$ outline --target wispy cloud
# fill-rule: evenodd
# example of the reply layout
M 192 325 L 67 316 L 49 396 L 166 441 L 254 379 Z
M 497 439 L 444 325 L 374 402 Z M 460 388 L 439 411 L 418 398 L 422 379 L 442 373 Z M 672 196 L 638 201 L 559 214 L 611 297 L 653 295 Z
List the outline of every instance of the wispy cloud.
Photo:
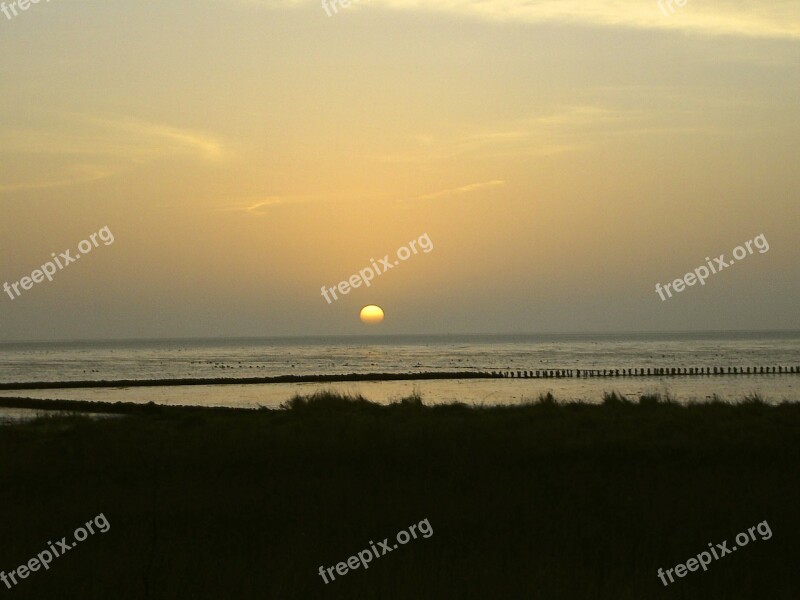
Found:
M 688 4 L 672 14 L 666 15 L 660 10 L 657 0 L 371 0 L 354 4 L 347 10 L 367 9 L 381 7 L 406 11 L 447 13 L 489 20 L 540 23 L 552 22 L 677 31 L 702 34 L 795 39 L 800 39 L 800 4 L 795 0 L 771 0 L 767 2 L 751 0 L 719 0 L 711 3 L 700 0 L 689 0 Z M 231 0 L 241 4 L 258 5 L 273 8 L 297 7 L 305 5 L 319 6 L 318 0 Z
M 117 120 L 105 119 L 94 119 L 97 124 L 109 131 L 116 131 L 128 138 L 133 137 L 134 143 L 138 143 L 138 150 L 150 153 L 153 158 L 166 155 L 189 154 L 208 159 L 217 159 L 223 157 L 223 149 L 220 142 L 208 135 L 196 131 L 181 129 L 163 124 L 153 123 L 132 119 Z
M 75 165 L 61 176 L 56 178 L 50 178 L 43 180 L 6 184 L 0 183 L 0 193 L 4 192 L 23 191 L 29 190 L 55 188 L 100 180 L 109 176 L 113 173 L 93 165 Z
M 413 200 L 425 201 L 466 194 L 482 189 L 505 185 L 505 180 L 492 180 L 490 181 L 469 184 L 454 188 L 447 189 L 419 196 L 418 196 Z
M 162 124 L 127 118 L 100 118 L 77 115 L 50 115 L 35 127 L 22 128 L 6 127 L 0 140 L 0 154 L 8 155 L 0 182 L 0 192 L 15 191 L 72 185 L 105 178 L 131 169 L 140 164 L 168 157 L 178 156 L 201 160 L 218 160 L 225 155 L 222 143 L 206 134 Z M 48 172 L 47 176 L 36 176 L 37 164 L 39 171 Z M 9 166 L 15 163 L 20 164 L 18 169 Z
M 268 195 L 258 196 L 248 195 L 234 196 L 219 200 L 219 206 L 211 210 L 227 212 L 235 212 L 257 216 L 264 215 L 277 208 L 288 206 L 315 205 L 329 205 L 334 204 L 338 206 L 351 205 L 355 206 L 366 201 L 373 201 L 377 198 L 392 199 L 394 195 L 378 190 L 366 192 L 362 190 L 349 190 L 335 193 L 304 193 L 300 191 L 281 195 Z
M 466 156 L 475 158 L 504 155 L 546 156 L 584 149 L 593 143 L 598 133 L 620 127 L 624 123 L 639 119 L 640 115 L 629 113 L 618 113 L 605 108 L 590 106 L 565 106 L 542 110 L 540 114 L 477 129 L 466 126 L 461 128 L 453 127 L 448 132 L 436 134 L 426 132 L 410 136 L 410 149 L 373 158 L 379 162 L 394 163 L 422 163 L 460 159 Z
M 247 200 L 231 205 L 221 207 L 220 210 L 225 211 L 240 212 L 258 216 L 266 214 L 273 208 L 289 204 L 297 204 L 304 201 L 297 198 L 288 198 L 277 196 L 269 196 L 256 200 Z
M 538 109 L 537 113 L 525 117 L 481 127 L 467 125 L 450 127 L 437 133 L 423 132 L 407 136 L 406 148 L 393 153 L 373 156 L 373 160 L 384 163 L 426 163 L 483 159 L 495 157 L 546 157 L 571 152 L 585 151 L 609 141 L 613 137 L 623 136 L 704 134 L 713 135 L 740 135 L 746 131 L 737 125 L 735 129 L 726 128 L 722 123 L 711 122 L 700 108 L 691 109 L 688 98 L 680 109 L 666 108 L 655 110 L 646 107 L 613 109 L 597 106 L 562 106 Z

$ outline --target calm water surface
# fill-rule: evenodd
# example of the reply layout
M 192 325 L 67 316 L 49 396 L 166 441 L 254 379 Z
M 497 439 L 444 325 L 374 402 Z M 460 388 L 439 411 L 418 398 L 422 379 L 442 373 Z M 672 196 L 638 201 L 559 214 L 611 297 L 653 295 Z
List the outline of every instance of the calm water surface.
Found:
M 239 377 L 385 372 L 390 373 L 420 372 L 558 369 L 615 369 L 651 367 L 776 366 L 800 365 L 800 332 L 726 332 L 694 334 L 451 336 L 419 336 L 279 339 L 142 341 L 0 344 L 0 382 Z M 461 401 L 479 404 L 516 403 L 550 390 L 561 400 L 600 401 L 603 391 L 617 390 L 633 397 L 647 391 L 668 390 L 680 399 L 705 399 L 715 394 L 727 399 L 739 399 L 746 393 L 759 392 L 771 401 L 796 400 L 800 375 L 533 380 L 444 380 L 409 382 L 368 382 L 333 384 L 286 384 L 58 390 L 0 392 L 6 396 L 233 406 L 276 406 L 294 394 L 328 389 L 360 393 L 375 401 L 386 402 L 410 393 L 416 387 L 430 403 Z

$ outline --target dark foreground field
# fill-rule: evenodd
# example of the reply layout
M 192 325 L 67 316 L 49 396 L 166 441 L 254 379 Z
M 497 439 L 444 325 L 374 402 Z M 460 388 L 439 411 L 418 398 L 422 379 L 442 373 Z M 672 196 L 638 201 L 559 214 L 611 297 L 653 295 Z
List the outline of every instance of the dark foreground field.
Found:
M 0 428 L 0 569 L 9 573 L 63 537 L 74 541 L 73 530 L 103 512 L 111 528 L 93 535 L 10 590 L 0 583 L 0 594 L 15 598 L 136 599 L 475 599 L 583 600 L 712 599 L 795 600 L 800 597 L 800 405 L 767 406 L 751 402 L 740 406 L 606 403 L 602 406 L 544 404 L 510 408 L 424 407 L 411 403 L 387 407 L 323 397 L 315 402 L 295 402 L 291 410 L 249 412 L 153 409 L 118 418 L 93 421 L 71 416 Z M 656 574 L 727 540 L 766 520 L 773 538 L 755 541 L 664 588 Z M 416 539 L 326 585 L 318 573 L 319 566 L 332 567 L 369 547 L 427 518 L 434 535 Z

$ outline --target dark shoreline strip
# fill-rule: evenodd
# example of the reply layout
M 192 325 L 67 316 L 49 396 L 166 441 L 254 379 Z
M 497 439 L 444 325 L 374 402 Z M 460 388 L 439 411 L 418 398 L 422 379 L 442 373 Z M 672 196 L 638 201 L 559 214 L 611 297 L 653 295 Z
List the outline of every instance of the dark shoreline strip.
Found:
M 486 372 L 465 371 L 459 372 L 381 373 L 355 373 L 335 375 L 287 375 L 270 377 L 222 378 L 186 378 L 180 379 L 68 381 L 0 383 L 0 391 L 17 390 L 67 389 L 88 388 L 149 387 L 212 385 L 247 385 L 281 383 L 324 383 L 345 382 L 468 379 L 523 378 L 528 379 L 616 377 L 651 377 L 747 375 L 775 375 L 800 374 L 800 366 L 774 367 L 728 367 L 668 368 L 602 369 L 505 370 Z
M 87 381 L 41 382 L 20 382 L 0 384 L 0 390 L 23 390 L 89 388 L 174 386 L 209 385 L 234 385 L 284 383 L 315 383 L 361 381 L 412 380 L 498 378 L 490 373 L 466 372 L 436 373 L 429 373 L 371 373 L 361 374 L 355 373 L 339 375 L 308 375 L 300 376 L 290 375 L 270 377 L 251 378 L 196 378 L 182 379 Z
M 146 403 L 92 401 L 40 399 L 17 397 L 0 397 L 0 408 L 11 408 L 62 411 L 73 413 L 97 413 L 126 415 L 133 414 L 178 413 L 202 412 L 231 413 L 251 412 L 260 409 L 250 408 L 216 407 L 157 404 L 152 402 Z

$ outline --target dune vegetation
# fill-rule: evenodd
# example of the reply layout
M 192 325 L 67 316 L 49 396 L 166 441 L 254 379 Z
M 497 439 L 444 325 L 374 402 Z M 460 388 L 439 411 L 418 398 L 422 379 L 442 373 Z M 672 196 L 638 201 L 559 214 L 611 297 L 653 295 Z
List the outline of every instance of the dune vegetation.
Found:
M 8 573 L 101 512 L 111 525 L 108 532 L 91 536 L 44 569 L 34 572 L 8 592 L 17 598 L 144 599 L 318 599 L 597 599 L 636 600 L 666 598 L 796 600 L 800 595 L 795 546 L 800 532 L 800 404 L 769 406 L 752 396 L 735 405 L 718 402 L 683 405 L 655 395 L 633 402 L 609 393 L 600 405 L 560 404 L 550 395 L 524 405 L 503 407 L 427 406 L 417 395 L 384 407 L 360 398 L 321 394 L 288 401 L 281 410 L 239 410 L 141 406 L 115 407 L 124 417 L 92 419 L 73 414 L 0 427 L 0 569 Z M 414 540 L 371 564 L 325 585 L 317 569 L 331 566 L 423 519 L 429 520 L 434 535 Z M 758 541 L 664 587 L 657 574 L 766 519 L 773 538 Z

